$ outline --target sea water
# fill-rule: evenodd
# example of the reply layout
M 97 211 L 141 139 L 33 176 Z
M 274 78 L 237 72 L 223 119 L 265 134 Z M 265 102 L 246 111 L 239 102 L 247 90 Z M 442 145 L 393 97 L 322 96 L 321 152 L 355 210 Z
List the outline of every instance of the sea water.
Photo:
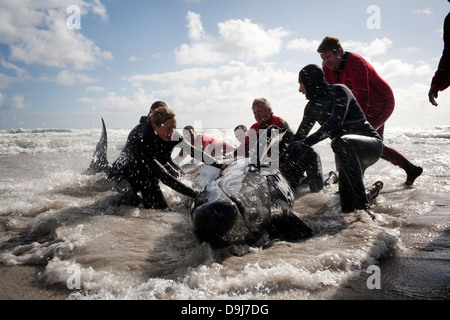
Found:
M 303 189 L 296 193 L 294 212 L 314 230 L 315 236 L 298 242 L 277 241 L 254 247 L 242 246 L 218 250 L 198 241 L 192 232 L 189 216 L 192 200 L 162 185 L 170 210 L 151 210 L 129 207 L 114 207 L 111 200 L 117 193 L 104 174 L 85 175 L 100 135 L 100 130 L 0 130 L 0 263 L 12 268 L 18 265 L 35 265 L 41 268 L 35 279 L 46 288 L 67 288 L 68 299 L 271 299 L 335 299 L 361 297 L 377 297 L 375 292 L 382 292 L 381 298 L 403 298 L 448 299 L 450 283 L 449 255 L 450 155 L 450 127 L 428 128 L 402 128 L 386 130 L 385 142 L 405 155 L 412 162 L 423 167 L 424 171 L 413 186 L 405 187 L 406 175 L 404 171 L 383 160 L 368 169 L 365 176 L 366 187 L 381 179 L 386 186 L 371 207 L 377 219 L 373 221 L 365 212 L 341 214 L 336 184 L 317 194 L 311 194 Z M 108 159 L 114 161 L 125 142 L 129 130 L 108 130 Z M 328 140 L 316 146 L 322 158 L 324 174 L 335 169 L 334 158 Z M 232 131 L 223 129 L 205 129 L 205 134 L 236 144 Z M 187 176 L 182 180 L 197 189 L 202 188 L 193 177 Z

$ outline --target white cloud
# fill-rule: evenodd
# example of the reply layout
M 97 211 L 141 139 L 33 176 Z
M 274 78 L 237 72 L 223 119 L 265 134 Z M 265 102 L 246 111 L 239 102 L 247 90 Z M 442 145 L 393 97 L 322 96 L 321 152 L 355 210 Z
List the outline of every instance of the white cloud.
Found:
M 189 11 L 186 18 L 188 23 L 187 25 L 188 31 L 188 36 L 190 40 L 195 41 L 199 41 L 204 39 L 206 35 L 201 21 L 201 17 L 199 14 Z
M 252 125 L 254 120 L 251 110 L 251 104 L 254 98 L 265 97 L 272 103 L 275 113 L 288 119 L 291 126 L 298 124 L 302 115 L 297 102 L 305 100 L 298 92 L 297 73 L 275 68 L 268 64 L 262 64 L 258 66 L 250 66 L 242 62 L 232 61 L 228 64 L 215 68 L 192 68 L 169 73 L 131 76 L 126 80 L 135 85 L 143 85 L 143 81 L 153 82 L 152 86 L 160 86 L 158 90 L 153 91 L 146 102 L 151 103 L 155 100 L 164 100 L 176 111 L 179 124 L 191 124 L 195 121 L 203 121 L 205 127 L 223 127 L 225 123 Z M 293 118 L 293 114 L 298 116 Z
M 100 86 L 90 86 L 92 87 L 88 87 L 84 90 L 87 92 L 100 92 L 104 91 L 104 88 Z
M 97 82 L 97 80 L 90 77 L 85 74 L 68 70 L 63 70 L 58 73 L 56 81 L 57 84 L 70 86 L 71 85 L 80 84 L 82 85 Z
M 359 54 L 365 56 L 372 56 L 385 54 L 389 48 L 394 44 L 390 39 L 386 38 L 381 39 L 377 38 L 369 43 L 358 41 L 342 41 L 342 45 L 345 51 L 351 51 Z M 300 38 L 289 41 L 286 48 L 292 50 L 297 50 L 305 52 L 317 52 L 317 49 L 322 41 L 323 40 L 309 40 L 305 38 Z
M 87 6 L 88 10 L 99 16 L 104 20 L 106 20 L 108 19 L 108 15 L 105 6 L 99 1 L 101 0 L 92 0 L 92 3 L 88 3 Z
M 0 65 L 7 71 L 11 72 L 14 75 L 8 75 L 0 73 L 0 88 L 6 88 L 10 86 L 11 84 L 24 81 L 31 78 L 27 70 L 21 68 L 10 62 L 6 61 L 3 59 L 0 60 Z
M 355 52 L 361 55 L 372 57 L 370 56 L 382 55 L 386 53 L 389 48 L 394 44 L 390 39 L 386 38 L 381 39 L 377 38 L 370 43 L 361 42 L 357 41 L 346 41 L 342 42 L 342 47 L 343 45 L 344 50 L 349 51 Z
M 241 20 L 239 19 L 228 20 L 224 22 L 218 23 L 218 28 L 219 36 L 216 38 L 209 36 L 205 33 L 201 22 L 200 15 L 195 13 L 189 12 L 187 17 L 189 32 L 189 37 L 192 43 L 188 44 L 182 44 L 180 48 L 175 53 L 177 63 L 185 65 L 188 64 L 196 64 L 203 65 L 208 64 L 225 63 L 233 59 L 252 60 L 260 61 L 277 53 L 282 49 L 283 39 L 290 33 L 282 28 L 266 30 L 261 26 L 252 22 L 248 19 Z
M 306 52 L 317 52 L 317 48 L 318 48 L 321 42 L 322 41 L 316 40 L 308 40 L 304 38 L 298 38 L 300 39 L 296 39 L 292 40 L 288 43 L 286 48 L 292 50 L 298 50 Z
M 80 102 L 87 103 L 91 104 L 91 109 L 94 110 L 104 111 L 123 112 L 142 114 L 147 114 L 151 105 L 155 100 L 152 95 L 146 95 L 144 89 L 140 88 L 134 93 L 133 97 L 129 98 L 126 96 L 117 95 L 115 92 L 109 92 L 107 96 L 99 99 L 85 98 L 79 99 Z
M 420 63 L 416 65 L 404 62 L 399 59 L 391 59 L 383 63 L 374 62 L 370 62 L 377 71 L 385 80 L 394 79 L 398 77 L 405 76 L 409 77 L 410 76 L 424 77 L 433 74 L 433 68 L 429 65 L 424 63 Z
M 12 103 L 11 107 L 14 109 L 24 109 L 28 107 L 29 106 L 29 102 L 26 101 L 24 96 L 23 95 L 15 94 L 12 99 Z
M 0 108 L 3 109 L 12 109 L 21 110 L 29 107 L 30 106 L 30 102 L 26 100 L 24 95 L 18 94 L 13 95 L 12 98 L 8 99 L 6 95 L 2 93 L 0 93 Z
M 107 16 L 104 6 L 97 0 L 91 2 L 83 1 L 45 1 L 24 0 L 20 1 L 1 1 L 0 6 L 0 42 L 7 44 L 10 48 L 10 60 L 20 61 L 29 64 L 36 64 L 60 68 L 88 69 L 106 59 L 112 59 L 112 54 L 107 51 L 102 51 L 94 42 L 75 30 L 70 30 L 66 24 L 66 10 L 68 6 L 74 4 L 78 5 L 84 10 L 90 10 L 105 19 Z
M 450 105 L 450 92 L 440 92 L 437 101 L 440 105 L 437 107 L 432 106 L 428 100 L 428 95 L 429 85 L 417 82 L 409 86 L 400 88 L 393 87 L 396 100 L 396 106 L 394 112 L 386 124 L 390 127 L 426 126 L 438 126 L 443 125 L 447 126 L 450 121 L 450 114 L 445 106 Z
M 137 61 L 137 57 L 134 55 L 133 55 L 129 57 L 128 60 L 129 62 L 133 62 Z

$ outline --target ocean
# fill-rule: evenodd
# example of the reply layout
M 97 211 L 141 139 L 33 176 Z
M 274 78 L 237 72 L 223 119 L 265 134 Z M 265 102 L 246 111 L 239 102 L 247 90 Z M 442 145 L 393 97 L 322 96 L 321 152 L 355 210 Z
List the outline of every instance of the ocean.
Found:
M 146 210 L 142 208 L 114 207 L 111 201 L 116 192 L 103 174 L 85 175 L 100 136 L 101 130 L 20 129 L 0 131 L 0 299 L 139 300 L 267 300 L 424 299 L 448 300 L 450 296 L 450 127 L 386 129 L 385 143 L 398 150 L 414 163 L 423 167 L 424 171 L 413 186 L 405 186 L 406 175 L 403 170 L 383 160 L 368 169 L 365 175 L 366 187 L 379 180 L 384 181 L 384 189 L 372 205 L 375 221 L 363 212 L 341 214 L 336 184 L 317 194 L 301 191 L 296 193 L 294 211 L 316 234 L 311 238 L 296 242 L 277 241 L 261 247 L 243 246 L 218 250 L 196 240 L 190 225 L 189 216 L 192 200 L 164 186 L 163 190 L 171 210 Z M 126 140 L 129 130 L 108 129 L 108 159 L 115 160 Z M 324 174 L 336 169 L 329 141 L 323 141 L 315 148 L 321 155 Z M 218 129 L 204 129 L 205 134 L 236 144 L 232 130 Z M 184 181 L 198 189 L 198 183 L 191 177 L 184 177 Z

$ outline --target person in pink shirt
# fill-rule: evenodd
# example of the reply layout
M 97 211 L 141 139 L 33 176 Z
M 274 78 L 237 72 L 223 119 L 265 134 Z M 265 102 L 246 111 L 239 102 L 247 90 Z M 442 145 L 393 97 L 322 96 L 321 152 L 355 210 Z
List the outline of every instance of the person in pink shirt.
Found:
M 357 54 L 349 52 L 345 52 L 338 38 L 328 36 L 324 38 L 317 50 L 323 61 L 322 68 L 325 74 L 325 79 L 328 84 L 342 84 L 348 87 L 355 96 L 363 111 L 369 123 L 375 128 L 383 140 L 385 124 L 394 110 L 395 106 L 395 100 L 393 92 L 388 83 L 380 76 L 369 62 Z M 422 168 L 413 164 L 408 160 L 398 151 L 384 144 L 381 158 L 388 161 L 404 170 L 407 175 L 406 184 L 411 185 L 424 172 Z
M 189 125 L 183 128 L 183 135 L 186 141 L 199 150 L 203 151 L 214 158 L 219 159 L 224 158 L 226 154 L 234 151 L 236 149 L 232 145 L 222 141 L 216 139 L 209 136 L 197 133 L 192 126 Z M 183 150 L 180 151 L 180 156 L 183 156 Z

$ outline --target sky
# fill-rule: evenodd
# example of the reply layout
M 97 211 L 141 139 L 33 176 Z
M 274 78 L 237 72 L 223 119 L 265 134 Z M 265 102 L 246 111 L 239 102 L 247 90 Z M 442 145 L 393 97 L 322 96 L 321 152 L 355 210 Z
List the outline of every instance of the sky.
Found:
M 393 88 L 397 106 L 386 127 L 430 127 L 450 125 L 450 89 L 440 93 L 437 108 L 428 103 L 428 89 L 443 50 L 443 22 L 450 9 L 448 0 L 377 0 L 304 1 L 300 0 L 162 0 L 158 1 L 122 0 L 0 0 L 0 129 L 15 129 L 54 128 L 83 129 L 100 128 L 102 116 L 108 128 L 131 129 L 139 122 L 140 117 L 147 114 L 152 103 L 158 100 L 165 101 L 176 113 L 179 128 L 192 124 L 197 128 L 233 128 L 239 124 L 250 126 L 255 122 L 251 109 L 252 100 L 265 96 L 270 102 L 275 115 L 284 117 L 294 131 L 300 123 L 307 100 L 298 91 L 298 72 L 307 64 L 322 64 L 317 48 L 323 38 L 329 35 L 339 37 L 345 50 L 364 56 Z

